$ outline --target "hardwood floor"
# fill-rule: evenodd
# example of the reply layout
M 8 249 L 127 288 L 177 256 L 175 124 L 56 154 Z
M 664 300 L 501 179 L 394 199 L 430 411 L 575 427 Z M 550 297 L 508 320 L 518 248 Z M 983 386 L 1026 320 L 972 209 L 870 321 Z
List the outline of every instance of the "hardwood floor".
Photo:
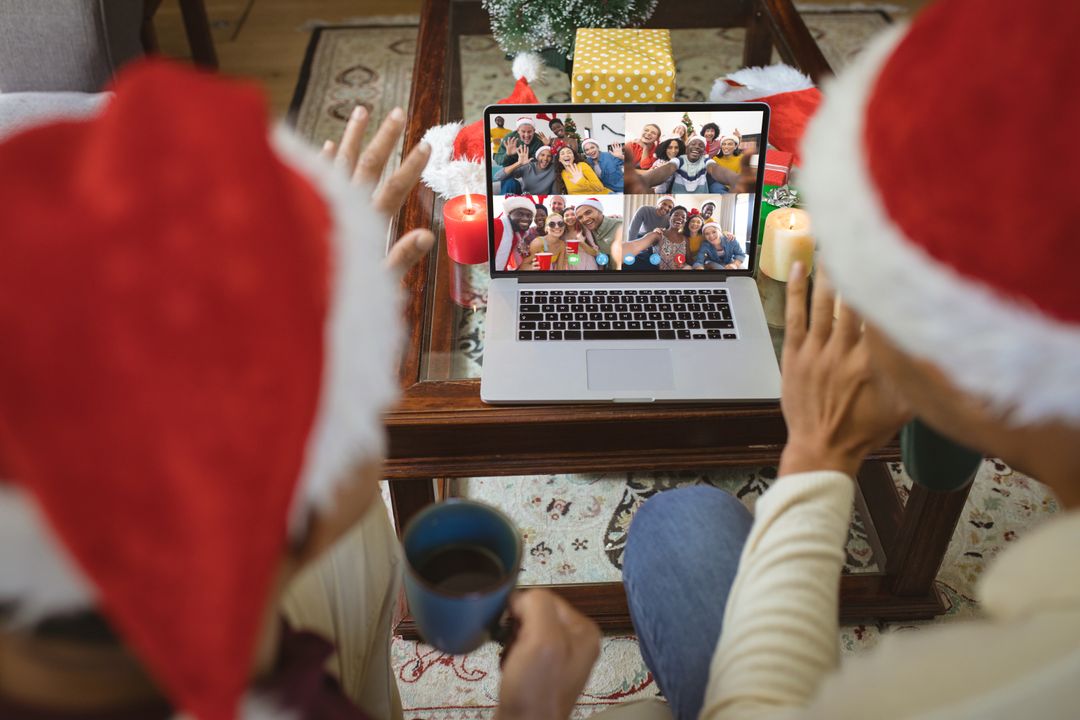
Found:
M 262 83 L 267 91 L 272 111 L 275 115 L 283 115 L 289 104 L 308 42 L 312 22 L 343 23 L 349 19 L 379 15 L 417 14 L 420 10 L 421 0 L 238 0 L 206 0 L 221 70 L 230 74 L 254 79 Z M 190 56 L 177 0 L 165 0 L 157 14 L 155 24 L 162 52 L 170 57 L 185 58 Z M 916 9 L 926 4 L 926 0 L 889 0 L 891 4 Z M 850 0 L 815 0 L 814 5 L 850 5 Z
M 376 0 L 206 0 L 221 71 L 234 75 L 255 79 L 263 84 L 268 94 L 272 111 L 276 115 L 284 114 L 291 99 L 309 39 L 312 22 L 342 23 L 352 18 L 382 15 L 419 14 L 422 0 L 395 0 L 391 2 Z M 155 19 L 155 26 L 162 52 L 171 57 L 187 59 L 190 55 L 177 0 L 165 0 Z

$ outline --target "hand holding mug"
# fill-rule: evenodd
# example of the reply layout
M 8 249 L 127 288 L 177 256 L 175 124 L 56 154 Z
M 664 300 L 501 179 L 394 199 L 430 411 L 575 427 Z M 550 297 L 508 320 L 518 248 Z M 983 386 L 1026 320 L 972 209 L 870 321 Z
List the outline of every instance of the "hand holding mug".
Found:
M 513 642 L 507 649 L 504 658 L 496 718 L 500 720 L 524 720 L 568 717 L 585 685 L 600 651 L 600 632 L 596 625 L 553 592 L 539 588 L 513 594 L 510 599 L 511 613 L 519 625 Z

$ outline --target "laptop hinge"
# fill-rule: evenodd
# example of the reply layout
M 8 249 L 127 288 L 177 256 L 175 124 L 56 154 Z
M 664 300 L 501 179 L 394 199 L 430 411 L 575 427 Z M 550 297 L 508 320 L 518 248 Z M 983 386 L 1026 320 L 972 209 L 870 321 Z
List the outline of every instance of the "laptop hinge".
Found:
M 596 272 L 583 271 L 569 276 L 542 272 L 531 272 L 514 277 L 520 284 L 567 282 L 593 284 L 598 283 L 639 282 L 643 283 L 672 282 L 677 283 L 726 282 L 729 276 L 727 273 L 705 272 L 656 272 L 652 273 Z

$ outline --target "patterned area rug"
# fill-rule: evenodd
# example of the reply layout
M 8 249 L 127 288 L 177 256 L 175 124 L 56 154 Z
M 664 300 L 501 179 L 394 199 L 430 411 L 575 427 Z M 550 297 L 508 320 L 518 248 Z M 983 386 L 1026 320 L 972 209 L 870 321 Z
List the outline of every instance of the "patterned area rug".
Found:
M 511 515 L 523 532 L 527 549 L 522 576 L 523 584 L 618 581 L 626 531 L 637 507 L 652 494 L 675 487 L 703 483 L 725 488 L 751 508 L 776 475 L 775 467 L 760 467 L 704 473 L 569 475 L 470 478 L 455 482 L 454 492 L 497 505 Z M 338 137 L 352 104 L 363 103 L 379 119 L 395 105 L 406 106 L 418 28 L 409 18 L 396 18 L 354 27 L 317 27 L 290 112 L 299 131 L 315 142 Z M 1058 509 L 1045 487 L 990 459 L 981 468 L 937 581 L 949 603 L 948 613 L 931 623 L 854 625 L 841 628 L 839 641 L 845 654 L 867 651 L 887 633 L 916 630 L 929 624 L 978 615 L 973 588 L 987 561 Z M 422 644 L 396 639 L 392 657 L 408 718 L 443 720 L 492 717 L 498 694 L 498 664 L 495 647 L 489 645 L 467 656 L 447 656 Z M 632 636 L 609 636 L 574 717 L 586 717 L 613 704 L 659 694 Z M 680 99 L 706 99 L 714 78 L 740 65 L 742 30 L 673 31 Z M 896 18 L 892 15 L 878 10 L 804 10 L 808 26 L 834 68 L 843 67 L 871 37 Z M 509 65 L 490 36 L 469 36 L 461 41 L 465 118 L 476 119 L 485 104 L 508 93 L 513 84 Z M 461 313 L 454 377 L 478 377 L 482 358 L 484 312 Z M 845 573 L 868 572 L 878 569 L 878 540 L 866 531 L 863 508 L 857 505 L 848 541 Z M 541 100 L 568 101 L 568 77 L 551 71 L 533 86 Z M 910 482 L 897 464 L 892 472 L 904 497 Z M 487 277 L 474 277 L 473 283 L 482 290 Z

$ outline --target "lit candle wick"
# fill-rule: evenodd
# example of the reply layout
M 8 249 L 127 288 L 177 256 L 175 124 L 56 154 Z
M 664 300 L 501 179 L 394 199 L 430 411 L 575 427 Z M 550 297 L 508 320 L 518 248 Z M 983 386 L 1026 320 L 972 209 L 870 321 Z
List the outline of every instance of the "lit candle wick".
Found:
M 789 216 L 789 229 L 795 229 L 796 219 L 794 215 Z
M 466 205 L 465 212 L 468 214 L 472 214 L 474 211 L 473 206 L 473 202 L 471 198 L 471 193 L 466 191 L 465 195 L 466 199 Z

